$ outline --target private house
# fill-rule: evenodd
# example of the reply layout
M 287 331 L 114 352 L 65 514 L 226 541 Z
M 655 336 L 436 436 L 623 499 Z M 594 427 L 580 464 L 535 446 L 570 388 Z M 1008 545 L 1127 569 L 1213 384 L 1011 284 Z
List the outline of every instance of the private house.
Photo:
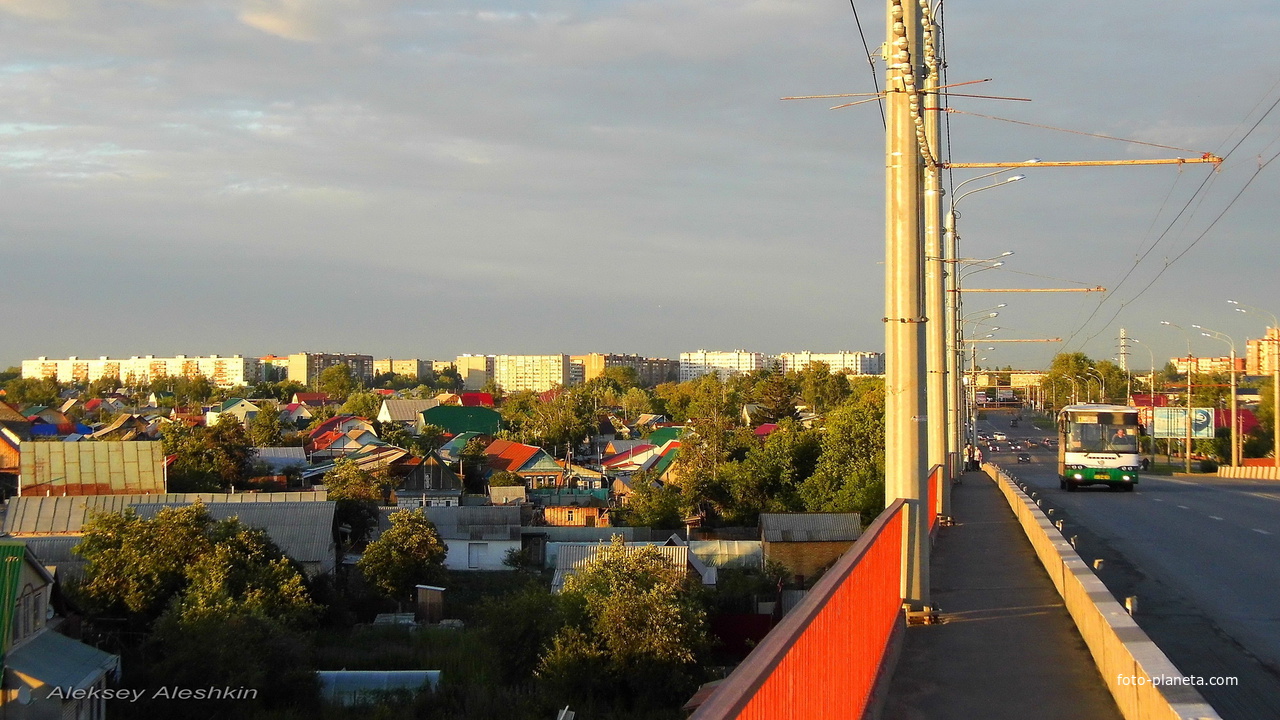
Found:
M 278 475 L 283 473 L 290 468 L 304 468 L 309 464 L 303 447 L 297 446 L 290 447 L 257 447 L 253 449 L 255 462 L 264 465 L 270 475 Z
M 124 441 L 133 440 L 143 437 L 150 439 L 158 432 L 152 423 L 138 415 L 130 414 L 120 414 L 115 417 L 112 422 L 95 430 L 89 437 L 95 440 L 117 440 Z
M 319 392 L 295 392 L 290 401 L 295 404 L 305 404 L 315 408 L 330 404 L 333 402 L 327 393 Z
M 546 525 L 562 527 L 610 527 L 609 509 L 606 504 L 594 498 L 587 498 L 586 504 L 554 505 L 547 505 L 541 508 L 542 518 Z
M 147 398 L 147 406 L 154 408 L 168 405 L 170 406 L 176 404 L 176 397 L 174 393 L 170 391 L 156 391 L 150 393 Z
M 608 542 L 582 543 L 566 542 L 558 544 L 555 562 L 555 572 L 552 585 L 553 592 L 559 593 L 563 588 L 566 580 L 581 568 L 597 560 L 601 553 L 609 550 L 613 546 Z M 690 553 L 687 545 L 676 542 L 677 537 L 665 544 L 628 542 L 623 546 L 628 553 L 635 552 L 644 547 L 651 547 L 668 559 L 673 567 L 683 576 L 693 572 L 703 585 L 715 586 L 717 580 L 715 568 L 707 566 Z
M 425 400 L 408 400 L 388 398 L 384 400 L 377 416 L 378 421 L 384 423 L 394 423 L 403 426 L 415 435 L 419 434 L 423 426 L 422 412 L 438 406 L 439 402 L 433 399 Z
M 862 531 L 861 518 L 858 513 L 762 513 L 759 517 L 760 535 L 765 562 L 774 561 L 782 564 L 793 575 L 801 579 L 814 577 L 832 565 L 860 536 Z
M 263 529 L 285 553 L 300 563 L 312 575 L 331 571 L 335 564 L 332 535 L 334 503 L 325 502 L 326 494 L 322 492 L 281 492 L 277 493 L 179 493 L 144 495 L 110 495 L 67 497 L 12 497 L 4 521 L 4 533 L 33 543 L 49 555 L 41 561 L 57 566 L 59 574 L 72 578 L 82 575 L 83 560 L 69 551 L 78 541 L 92 513 L 122 513 L 131 508 L 142 517 L 153 517 L 160 507 L 179 507 L 201 501 L 216 520 L 236 516 L 246 525 Z
M 362 427 L 357 427 L 345 432 L 336 430 L 324 433 L 313 438 L 305 448 L 313 461 L 322 460 L 330 460 L 351 455 L 369 446 L 388 446 L 371 431 Z
M 283 423 L 287 424 L 299 429 L 303 428 L 310 423 L 314 416 L 311 407 L 307 405 L 299 403 L 290 403 L 280 407 L 280 418 Z
M 628 473 L 637 470 L 643 462 L 652 456 L 653 452 L 658 450 L 657 446 L 641 441 L 616 441 L 605 447 L 607 452 L 613 451 L 601 459 L 601 464 L 607 471 Z M 627 446 L 622 450 L 616 450 L 624 442 Z
M 395 493 L 397 504 L 402 507 L 449 507 L 462 505 L 463 483 L 461 478 L 451 470 L 437 452 L 431 452 L 422 458 L 409 457 L 415 464 L 413 473 L 403 475 Z
M 494 439 L 491 435 L 475 432 L 466 432 L 456 435 L 441 447 L 437 451 L 446 462 L 457 464 L 460 460 L 461 454 L 467 444 L 478 437 L 487 447 Z
M 242 398 L 231 398 L 218 405 L 209 408 L 206 413 L 205 422 L 206 426 L 212 426 L 225 414 L 235 418 L 240 424 L 245 424 L 256 416 L 260 410 L 258 406 Z
M 333 535 L 335 504 L 331 502 L 305 502 L 208 502 L 203 505 L 214 520 L 220 521 L 235 517 L 245 526 L 261 529 L 288 556 L 299 563 L 308 576 L 313 577 L 334 571 L 336 564 L 336 545 Z M 181 507 L 191 504 L 185 502 L 171 504 L 151 503 L 132 506 L 141 518 L 150 519 L 164 507 Z M 295 493 L 275 493 L 285 495 Z
M 0 607 L 7 608 L 0 616 L 0 655 L 3 660 L 3 686 L 0 692 L 3 718 L 17 720 L 54 718 L 95 719 L 106 717 L 104 698 L 90 695 L 81 699 L 70 697 L 65 691 L 103 691 L 119 669 L 119 657 L 99 650 L 59 633 L 64 621 L 57 613 L 59 601 L 54 577 L 22 541 L 0 539 Z M 54 687 L 65 692 L 50 692 Z
M 22 443 L 18 492 L 22 496 L 61 496 L 162 493 L 166 491 L 165 457 L 161 442 L 145 441 L 100 441 L 81 443 L 38 442 Z
M 444 565 L 450 570 L 511 570 L 503 563 L 508 552 L 521 550 L 520 508 L 516 506 L 454 506 L 450 507 L 428 507 L 420 509 L 435 526 L 448 549 Z M 396 510 L 383 508 L 382 530 L 390 527 L 386 517 Z
M 503 440 L 495 440 L 485 448 L 489 472 L 507 471 L 519 475 L 530 489 L 553 487 L 563 487 L 565 474 L 564 469 L 553 457 L 540 447 L 521 444 Z
M 307 434 L 314 439 L 326 433 L 335 432 L 346 433 L 353 429 L 360 428 L 372 433 L 374 429 L 372 423 L 364 418 L 352 415 L 337 415 L 325 420 Z
M 456 435 L 466 432 L 474 432 L 490 435 L 496 434 L 501 426 L 501 414 L 492 408 L 442 405 L 422 411 L 422 422 L 443 428 L 449 435 Z

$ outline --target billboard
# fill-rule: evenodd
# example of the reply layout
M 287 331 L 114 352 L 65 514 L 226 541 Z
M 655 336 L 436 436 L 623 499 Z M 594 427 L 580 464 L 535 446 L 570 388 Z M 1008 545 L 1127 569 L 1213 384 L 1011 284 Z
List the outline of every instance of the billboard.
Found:
M 1186 425 L 1188 409 L 1183 407 L 1157 407 L 1151 409 L 1153 413 L 1151 435 L 1156 438 L 1185 438 L 1187 433 Z M 1212 408 L 1191 408 L 1191 437 L 1199 439 L 1212 439 L 1214 435 L 1214 412 Z

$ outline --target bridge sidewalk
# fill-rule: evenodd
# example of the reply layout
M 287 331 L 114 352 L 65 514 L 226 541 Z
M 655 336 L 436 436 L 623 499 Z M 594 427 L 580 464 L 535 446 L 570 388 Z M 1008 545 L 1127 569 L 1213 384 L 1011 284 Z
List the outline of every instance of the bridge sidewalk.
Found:
M 952 514 L 958 525 L 940 528 L 931 555 L 932 604 L 939 610 L 942 624 L 909 627 L 883 712 L 884 720 L 925 720 L 950 718 L 1077 720 L 1081 718 L 1118 719 L 1122 718 L 1071 619 L 1003 496 L 986 474 L 971 471 L 953 490 Z

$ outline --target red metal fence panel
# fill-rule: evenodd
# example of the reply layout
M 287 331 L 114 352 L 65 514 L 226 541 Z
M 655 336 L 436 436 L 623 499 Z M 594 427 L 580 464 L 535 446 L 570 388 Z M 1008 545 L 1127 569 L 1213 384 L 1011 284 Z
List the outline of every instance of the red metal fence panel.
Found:
M 900 615 L 902 601 L 901 588 L 903 500 L 897 500 L 876 519 L 853 547 L 827 572 L 802 601 L 716 689 L 691 717 L 698 720 L 762 720 L 780 718 L 805 718 L 811 720 L 859 718 L 867 706 Z

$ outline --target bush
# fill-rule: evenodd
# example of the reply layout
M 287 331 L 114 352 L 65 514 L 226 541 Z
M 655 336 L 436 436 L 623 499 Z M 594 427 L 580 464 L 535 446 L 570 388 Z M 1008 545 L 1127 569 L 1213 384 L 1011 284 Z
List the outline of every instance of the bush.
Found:
M 1218 462 L 1211 459 L 1203 459 L 1199 461 L 1199 471 L 1203 473 L 1216 473 L 1218 468 Z

